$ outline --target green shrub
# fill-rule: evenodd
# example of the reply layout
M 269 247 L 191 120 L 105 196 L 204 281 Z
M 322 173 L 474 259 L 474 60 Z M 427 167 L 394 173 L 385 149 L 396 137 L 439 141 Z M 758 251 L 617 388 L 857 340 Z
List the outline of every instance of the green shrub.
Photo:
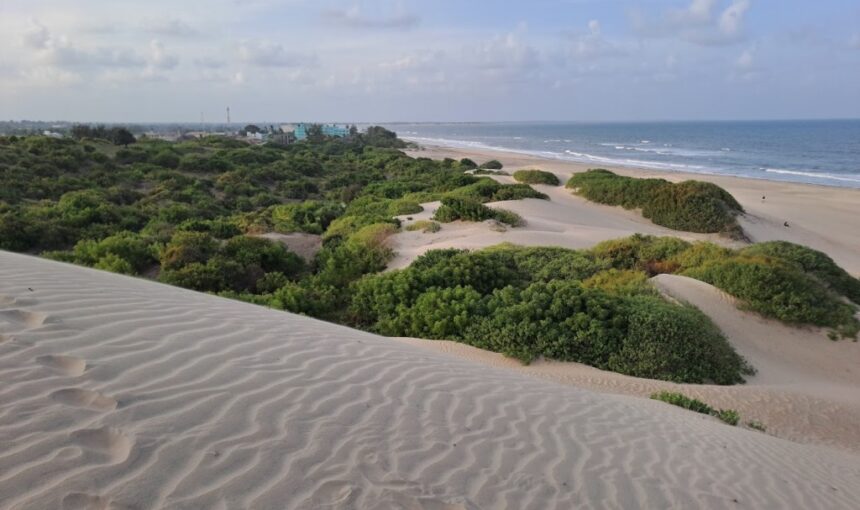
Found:
M 334 220 L 343 214 L 343 208 L 338 204 L 331 202 L 306 201 L 301 203 L 275 206 L 271 211 L 272 222 L 275 230 L 285 233 L 296 232 L 304 232 L 314 234 L 322 234 Z
M 620 270 L 614 268 L 597 273 L 581 282 L 585 288 L 595 288 L 600 289 L 612 294 L 631 296 L 649 294 L 653 294 L 657 291 L 650 285 L 648 274 L 642 271 L 626 269 Z
M 473 169 L 478 167 L 478 165 L 472 160 L 468 158 L 462 158 L 459 162 L 461 166 L 462 167 L 468 169 Z
M 492 209 L 475 200 L 460 198 L 447 197 L 442 200 L 442 204 L 435 212 L 433 219 L 442 223 L 446 223 L 458 220 L 478 222 L 490 219 L 495 219 L 500 222 L 513 226 L 518 226 L 523 224 L 522 218 L 517 214 L 507 210 L 501 209 Z
M 420 230 L 426 233 L 433 233 L 437 232 L 441 230 L 441 225 L 435 221 L 427 220 L 419 220 L 405 227 L 405 230 L 410 231 L 416 231 Z
M 482 164 L 479 168 L 484 169 L 499 170 L 503 168 L 503 167 L 502 163 L 497 160 L 493 159 L 486 162 Z
M 625 315 L 628 324 L 623 343 L 609 358 L 606 367 L 617 372 L 643 377 L 681 382 L 724 384 L 743 383 L 742 375 L 751 375 L 755 371 L 734 350 L 713 322 L 695 307 L 674 304 L 657 297 L 639 296 L 626 300 Z
M 743 249 L 740 253 L 744 255 L 774 257 L 790 264 L 802 271 L 815 277 L 835 291 L 847 297 L 855 303 L 860 304 L 860 280 L 853 277 L 840 267 L 827 255 L 821 252 L 810 248 L 785 241 L 769 241 L 755 244 Z
M 715 411 L 713 408 L 703 402 L 696 399 L 690 398 L 680 393 L 674 392 L 663 391 L 651 394 L 651 399 L 658 400 L 696 412 L 704 414 L 711 414 Z
M 708 261 L 699 266 L 685 270 L 682 274 L 707 282 L 740 299 L 745 307 L 766 316 L 790 323 L 800 323 L 833 328 L 844 337 L 855 337 L 860 329 L 860 322 L 855 317 L 856 307 L 842 302 L 838 296 L 823 286 L 814 278 L 788 264 L 771 259 L 743 256 L 735 256 L 730 258 Z
M 457 198 L 449 198 L 442 199 L 442 204 L 436 211 L 433 218 L 439 222 L 446 223 L 458 220 L 471 221 L 478 222 L 494 218 L 495 214 L 493 210 L 477 201 L 469 199 Z
M 730 425 L 735 426 L 737 425 L 740 419 L 739 413 L 735 410 L 729 409 L 721 409 L 716 411 L 713 415 L 722 421 Z
M 750 369 L 711 322 L 698 310 L 669 303 L 657 297 L 638 295 L 630 297 L 583 286 L 576 278 L 564 279 L 564 275 L 592 275 L 602 267 L 577 252 L 553 248 L 522 248 L 501 246 L 476 252 L 457 250 L 434 250 L 422 256 L 406 269 L 363 278 L 354 285 L 350 315 L 354 323 L 387 335 L 407 336 L 426 335 L 460 341 L 529 362 L 539 356 L 566 361 L 576 361 L 627 374 L 675 381 L 726 384 L 742 382 L 741 374 L 750 373 Z M 567 272 L 554 270 L 552 260 L 560 261 L 559 268 L 574 267 Z
M 766 432 L 766 426 L 762 423 L 759 421 L 755 420 L 751 420 L 751 421 L 746 422 L 746 426 L 752 429 L 757 430 L 761 432 Z
M 560 185 L 560 181 L 555 174 L 546 171 L 538 170 L 519 170 L 513 173 L 513 178 L 519 182 L 529 184 L 542 184 L 556 186 Z
M 686 181 L 675 184 L 662 179 L 642 179 L 620 176 L 606 170 L 599 169 L 575 174 L 568 180 L 567 187 L 574 189 L 576 193 L 592 201 L 612 205 L 619 205 L 629 209 L 641 207 L 643 216 L 650 219 L 655 223 L 674 229 L 695 232 L 717 232 L 726 233 L 736 237 L 743 235 L 734 217 L 744 211 L 739 203 L 727 192 L 715 184 L 698 181 Z
M 494 209 L 494 218 L 501 223 L 509 225 L 513 227 L 523 226 L 525 222 L 521 216 L 511 211 L 504 209 Z

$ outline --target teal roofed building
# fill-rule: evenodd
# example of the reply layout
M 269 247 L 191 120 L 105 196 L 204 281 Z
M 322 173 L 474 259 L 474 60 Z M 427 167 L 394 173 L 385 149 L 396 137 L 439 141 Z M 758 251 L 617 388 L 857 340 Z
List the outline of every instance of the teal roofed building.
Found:
M 345 126 L 341 126 L 333 124 L 321 124 L 323 135 L 334 137 L 346 137 L 349 133 L 349 129 Z M 307 138 L 307 130 L 310 125 L 302 123 L 295 125 L 295 128 L 294 132 L 296 140 L 303 140 Z

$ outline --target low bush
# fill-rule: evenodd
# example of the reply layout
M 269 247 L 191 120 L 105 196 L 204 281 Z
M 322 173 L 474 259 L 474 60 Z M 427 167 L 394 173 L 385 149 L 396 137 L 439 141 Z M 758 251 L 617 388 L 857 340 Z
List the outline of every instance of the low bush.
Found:
M 513 173 L 513 178 L 519 182 L 529 184 L 543 184 L 547 185 L 558 186 L 560 182 L 556 175 L 547 171 L 537 170 L 519 170 Z
M 729 409 L 715 409 L 701 401 L 687 397 L 681 393 L 663 391 L 651 395 L 652 399 L 659 400 L 677 406 L 696 412 L 713 416 L 730 425 L 736 426 L 740 419 L 739 413 L 735 410 Z
M 500 222 L 513 226 L 521 225 L 523 221 L 521 217 L 513 212 L 501 209 L 495 210 L 488 207 L 477 201 L 465 198 L 458 198 L 448 197 L 441 200 L 442 204 L 436 211 L 433 218 L 439 222 L 446 223 L 458 220 L 477 222 L 484 221 L 490 219 L 495 219 Z
M 769 241 L 755 244 L 743 249 L 740 253 L 745 255 L 756 256 L 774 257 L 790 264 L 802 271 L 813 276 L 833 290 L 847 297 L 855 303 L 860 304 L 860 279 L 854 278 L 838 265 L 827 255 L 819 251 L 807 247 L 784 241 Z
M 413 223 L 406 226 L 404 230 L 411 231 L 416 231 L 420 230 L 426 233 L 433 233 L 437 232 L 441 230 L 441 225 L 435 221 L 427 220 L 418 220 Z
M 505 354 L 527 362 L 541 356 L 562 361 L 576 361 L 627 374 L 683 382 L 708 382 L 723 384 L 742 382 L 742 375 L 750 372 L 750 368 L 734 351 L 716 327 L 699 310 L 669 303 L 651 294 L 625 295 L 585 286 L 576 278 L 600 273 L 600 265 L 577 252 L 554 248 L 499 247 L 481 251 L 441 250 L 428 252 L 406 269 L 363 278 L 354 287 L 350 315 L 357 324 L 386 335 L 447 338 Z
M 744 211 L 739 203 L 727 192 L 715 184 L 698 181 L 688 181 L 674 183 L 661 179 L 642 179 L 620 176 L 606 170 L 597 169 L 575 174 L 568 180 L 567 187 L 574 189 L 576 193 L 592 201 L 612 205 L 619 205 L 629 209 L 641 208 L 643 216 L 658 224 L 677 230 L 711 233 L 725 233 L 738 238 L 743 235 L 735 217 Z
M 834 328 L 842 337 L 855 337 L 860 329 L 860 323 L 855 316 L 856 307 L 842 301 L 839 296 L 820 283 L 813 277 L 781 260 L 739 255 L 726 258 L 707 261 L 699 266 L 684 270 L 682 274 L 707 282 L 740 299 L 745 307 L 760 314 L 790 323 L 807 324 Z
M 482 164 L 479 168 L 484 169 L 499 170 L 503 168 L 503 164 L 499 161 L 494 159 L 486 162 Z

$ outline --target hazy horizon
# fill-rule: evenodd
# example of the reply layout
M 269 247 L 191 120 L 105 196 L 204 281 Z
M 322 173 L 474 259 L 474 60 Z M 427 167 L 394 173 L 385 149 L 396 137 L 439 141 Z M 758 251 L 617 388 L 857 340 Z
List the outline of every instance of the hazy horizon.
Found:
M 428 122 L 639 122 L 860 119 L 860 5 L 847 0 L 769 2 L 758 0 L 658 0 L 646 3 L 618 0 L 540 0 L 532 2 L 381 1 L 233 0 L 174 2 L 155 0 L 144 5 L 92 0 L 71 5 L 57 0 L 6 0 L 0 8 L 0 118 L 79 122 L 188 123 L 225 121 L 228 105 L 235 124 L 270 118 L 368 123 Z

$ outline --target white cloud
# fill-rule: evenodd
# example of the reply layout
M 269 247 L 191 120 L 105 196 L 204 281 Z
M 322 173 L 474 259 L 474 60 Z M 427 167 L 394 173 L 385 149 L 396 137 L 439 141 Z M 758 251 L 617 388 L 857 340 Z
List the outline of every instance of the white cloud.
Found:
M 632 11 L 631 18 L 634 30 L 642 37 L 667 38 L 678 38 L 684 41 L 700 45 L 723 45 L 739 43 L 745 39 L 744 18 L 751 5 L 750 0 L 732 0 L 727 3 L 716 0 L 693 0 L 685 9 L 670 9 L 656 18 L 650 17 L 640 11 Z M 720 12 L 717 8 L 721 6 L 725 6 Z
M 152 40 L 150 43 L 150 55 L 148 61 L 149 66 L 154 69 L 167 70 L 175 68 L 179 61 L 178 57 L 166 52 L 162 43 L 157 40 Z
M 302 53 L 286 50 L 282 44 L 265 41 L 244 41 L 239 45 L 238 52 L 240 60 L 245 63 L 261 67 L 295 67 L 309 65 L 315 63 L 315 58 Z
M 594 19 L 589 21 L 587 25 L 588 29 L 587 33 L 575 32 L 568 34 L 568 38 L 570 42 L 565 51 L 565 58 L 569 58 L 577 60 L 586 59 L 592 59 L 622 55 L 628 52 L 619 45 L 608 41 L 602 34 L 601 25 L 598 20 Z
M 335 24 L 354 28 L 377 29 L 397 29 L 410 28 L 416 26 L 421 21 L 416 15 L 405 12 L 400 8 L 394 13 L 389 15 L 375 16 L 366 15 L 357 5 L 347 9 L 330 9 L 322 12 L 323 19 Z
M 147 32 L 164 37 L 192 37 L 200 35 L 201 33 L 183 20 L 172 18 L 174 19 L 165 19 L 149 22 L 144 27 Z
M 722 34 L 728 37 L 736 37 L 742 31 L 743 27 L 744 15 L 750 7 L 750 0 L 734 0 L 731 5 L 724 10 L 720 16 L 719 21 L 719 28 Z

